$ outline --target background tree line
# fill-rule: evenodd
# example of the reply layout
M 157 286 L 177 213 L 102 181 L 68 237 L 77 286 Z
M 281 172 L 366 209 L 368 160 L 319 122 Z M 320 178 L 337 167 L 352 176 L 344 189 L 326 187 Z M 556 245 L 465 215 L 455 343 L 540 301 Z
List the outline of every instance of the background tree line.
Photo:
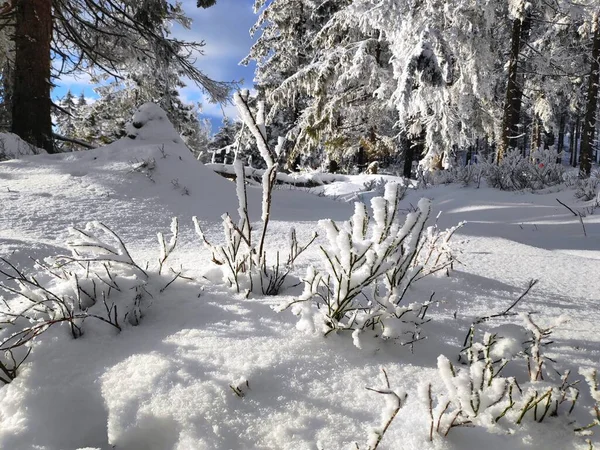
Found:
M 597 124 L 600 45 L 599 7 L 597 2 L 556 0 L 485 0 L 478 2 L 466 0 L 255 0 L 255 9 L 259 17 L 252 31 L 258 38 L 244 62 L 256 61 L 257 90 L 272 106 L 269 116 L 274 135 L 285 134 L 291 142 L 287 161 L 317 164 L 327 160 L 354 165 L 374 160 L 384 161 L 398 155 L 405 157 L 404 173 L 409 176 L 413 158 L 423 157 L 422 165 L 430 169 L 449 167 L 458 151 L 502 160 L 509 148 L 519 149 L 524 155 L 532 149 L 553 146 L 559 151 L 564 151 L 565 135 L 570 135 L 571 164 L 579 165 L 583 176 L 589 176 L 592 158 L 597 157 Z

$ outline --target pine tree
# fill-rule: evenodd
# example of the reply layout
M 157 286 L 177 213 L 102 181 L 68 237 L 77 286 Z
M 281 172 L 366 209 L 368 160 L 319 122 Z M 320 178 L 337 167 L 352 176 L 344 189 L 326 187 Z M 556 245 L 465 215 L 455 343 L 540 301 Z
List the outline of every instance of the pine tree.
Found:
M 324 3 L 307 0 L 277 0 L 270 3 L 261 14 L 253 31 L 261 30 L 261 34 L 246 61 L 253 59 L 257 61 L 256 77 L 258 93 L 272 105 L 269 115 L 270 136 L 287 136 L 293 143 L 287 160 L 290 166 L 299 160 L 312 165 L 323 163 L 327 159 L 357 161 L 381 157 L 394 150 L 395 145 L 390 138 L 395 120 L 394 109 L 387 102 L 392 73 L 389 61 L 390 55 L 385 40 L 378 38 L 376 32 L 362 30 L 356 18 L 342 14 L 351 2 L 347 0 L 332 0 Z M 255 8 L 261 7 L 263 2 L 257 2 Z
M 234 158 L 234 153 L 236 149 L 231 148 L 238 140 L 242 127 L 241 123 L 228 117 L 224 117 L 220 128 L 211 139 L 208 146 L 208 151 L 204 159 L 205 162 L 232 163 Z
M 75 136 L 76 132 L 77 115 L 79 110 L 75 98 L 70 90 L 68 90 L 64 97 L 58 102 L 59 109 L 56 115 L 55 126 L 60 136 L 71 137 Z M 73 151 L 78 148 L 71 142 L 63 142 L 59 147 L 59 151 Z

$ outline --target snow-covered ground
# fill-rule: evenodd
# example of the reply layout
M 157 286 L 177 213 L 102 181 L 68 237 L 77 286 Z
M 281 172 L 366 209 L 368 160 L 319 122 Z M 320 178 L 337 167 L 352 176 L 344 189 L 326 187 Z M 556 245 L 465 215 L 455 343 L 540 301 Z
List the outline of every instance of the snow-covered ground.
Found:
M 379 449 L 555 449 L 590 448 L 585 439 L 600 446 L 600 426 L 589 430 L 596 433 L 583 438 L 572 429 L 591 422 L 592 397 L 585 382 L 578 384 L 581 394 L 571 416 L 563 404 L 558 417 L 547 417 L 539 424 L 530 417 L 519 425 L 501 418 L 496 426 L 467 426 L 452 428 L 446 438 L 436 431 L 430 443 L 430 412 L 423 386 L 431 384 L 434 395 L 445 390 L 437 358 L 443 353 L 462 371 L 457 359 L 470 324 L 479 317 L 501 312 L 517 299 L 532 278 L 540 281 L 513 311 L 530 313 L 543 328 L 566 316 L 551 335 L 553 345 L 543 351 L 557 362 L 550 364 L 561 373 L 571 368 L 571 380 L 581 379 L 579 368 L 600 368 L 600 211 L 582 218 L 584 225 L 556 199 L 581 212 L 589 205 L 576 201 L 569 189 L 545 194 L 503 192 L 486 188 L 439 186 L 424 190 L 411 189 L 400 205 L 405 214 L 424 196 L 432 199 L 433 218 L 442 210 L 438 223 L 442 229 L 467 221 L 452 239 L 460 262 L 448 276 L 430 276 L 411 288 L 411 297 L 427 301 L 433 291 L 439 303 L 430 310 L 431 321 L 423 326 L 427 339 L 415 343 L 413 351 L 390 340 L 370 340 L 359 350 L 346 334 L 308 335 L 296 329 L 297 318 L 288 310 L 276 313 L 274 308 L 299 296 L 303 287 L 293 287 L 274 297 L 237 294 L 227 287 L 209 281 L 214 270 L 210 255 L 194 232 L 190 217 L 197 216 L 210 240 L 223 241 L 220 215 L 237 211 L 235 185 L 198 163 L 158 112 L 144 114 L 130 137 L 104 148 L 80 153 L 29 156 L 0 163 L 0 256 L 31 274 L 36 272 L 30 259 L 70 253 L 65 244 L 70 226 L 84 227 L 87 221 L 99 220 L 120 235 L 138 265 L 156 267 L 160 252 L 155 233 L 168 232 L 172 217 L 179 217 L 180 239 L 169 264 L 191 280 L 179 279 L 155 298 L 138 326 L 124 326 L 121 332 L 98 323 L 79 339 L 72 339 L 66 326 L 54 326 L 35 341 L 32 352 L 13 382 L 0 388 L 0 448 L 10 450 L 133 449 L 324 449 L 369 448 L 370 432 L 390 418 L 389 397 L 364 388 L 383 389 L 382 368 L 386 371 L 392 391 L 409 395 L 379 443 Z M 295 226 L 301 243 L 319 230 L 318 219 L 347 220 L 353 212 L 352 197 L 368 202 L 376 193 L 360 192 L 371 177 L 352 178 L 326 185 L 319 196 L 304 189 L 280 189 L 275 192 L 268 250 L 285 250 L 290 227 Z M 301 278 L 310 264 L 320 265 L 319 245 L 326 243 L 322 237 L 298 259 L 294 275 Z M 251 220 L 260 219 L 261 191 L 249 188 Z M 527 373 L 522 364 L 506 368 L 524 387 Z M 3 293 L 10 305 L 15 296 Z

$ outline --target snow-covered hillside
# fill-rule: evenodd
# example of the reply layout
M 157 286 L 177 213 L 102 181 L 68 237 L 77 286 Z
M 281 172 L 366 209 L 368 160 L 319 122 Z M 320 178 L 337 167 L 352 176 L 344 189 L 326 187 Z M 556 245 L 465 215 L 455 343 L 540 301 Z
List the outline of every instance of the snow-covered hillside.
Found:
M 552 345 L 541 350 L 549 359 L 544 362 L 544 381 L 530 382 L 524 358 L 509 363 L 503 376 L 516 378 L 526 395 L 536 389 L 543 393 L 553 386 L 566 396 L 572 394 L 554 374 L 571 370 L 569 381 L 583 379 L 578 369 L 600 369 L 600 280 L 600 213 L 578 219 L 556 199 L 582 212 L 588 204 L 578 203 L 569 189 L 545 194 L 501 192 L 497 190 L 439 186 L 424 190 L 411 189 L 400 203 L 401 222 L 422 196 L 432 199 L 432 223 L 439 211 L 438 226 L 443 229 L 467 221 L 452 239 L 458 262 L 449 275 L 431 275 L 410 288 L 410 299 L 423 303 L 436 293 L 422 331 L 426 338 L 405 347 L 391 340 L 365 338 L 359 350 L 346 332 L 308 334 L 296 328 L 297 318 L 289 311 L 274 311 L 302 295 L 302 285 L 290 287 L 277 296 L 244 295 L 215 282 L 215 264 L 195 233 L 190 217 L 197 216 L 209 240 L 223 242 L 221 214 L 238 210 L 234 185 L 194 160 L 160 110 L 147 105 L 134 118 L 127 138 L 107 147 L 80 153 L 29 156 L 0 163 L 0 257 L 43 282 L 48 278 L 30 261 L 67 253 L 68 227 L 83 229 L 87 221 L 100 221 L 118 234 L 139 266 L 154 274 L 161 254 L 155 233 L 168 233 L 172 217 L 178 217 L 180 232 L 177 246 L 168 264 L 179 277 L 170 285 L 171 272 L 154 277 L 148 289 L 154 294 L 138 326 L 121 323 L 121 333 L 106 323 L 94 323 L 84 335 L 74 340 L 66 324 L 52 327 L 34 341 L 33 350 L 12 382 L 0 388 L 0 449 L 66 450 L 84 448 L 132 450 L 321 449 L 498 449 L 584 449 L 600 445 L 600 427 L 591 428 L 587 437 L 572 431 L 593 421 L 593 398 L 584 380 L 576 386 L 581 393 L 570 415 L 570 397 L 562 400 L 557 418 L 543 414 L 546 398 L 517 425 L 519 410 L 492 424 L 499 414 L 474 418 L 471 424 L 449 428 L 453 407 L 444 412 L 445 399 L 459 399 L 469 384 L 458 376 L 455 397 L 445 393 L 450 376 L 438 367 L 438 355 L 445 355 L 461 373 L 469 369 L 457 360 L 470 325 L 479 318 L 506 311 L 534 278 L 540 281 L 511 312 L 531 312 L 535 323 L 545 329 L 564 317 L 551 334 Z M 298 259 L 292 275 L 299 284 L 309 265 L 322 266 L 319 247 L 327 242 L 318 220 L 328 218 L 341 222 L 350 218 L 354 207 L 345 201 L 354 197 L 367 202 L 379 192 L 359 192 L 365 180 L 357 178 L 328 185 L 319 196 L 305 190 L 281 188 L 275 192 L 267 252 L 286 251 L 290 227 L 295 227 L 302 243 L 316 231 L 322 236 Z M 248 187 L 251 220 L 260 220 L 261 189 Z M 500 326 L 507 337 L 525 318 L 514 316 L 481 325 Z M 407 396 L 393 421 L 388 422 L 397 405 L 391 392 Z M 14 293 L 3 292 L 7 307 L 18 303 Z M 389 422 L 379 444 L 376 437 Z M 429 408 L 428 384 L 434 406 Z M 390 381 L 387 389 L 382 368 Z

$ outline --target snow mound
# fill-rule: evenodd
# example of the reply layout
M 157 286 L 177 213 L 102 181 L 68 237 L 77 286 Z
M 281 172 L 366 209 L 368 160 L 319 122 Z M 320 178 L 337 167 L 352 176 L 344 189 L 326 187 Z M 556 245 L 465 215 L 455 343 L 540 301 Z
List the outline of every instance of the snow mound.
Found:
M 131 121 L 126 126 L 126 130 L 128 138 L 141 142 L 158 140 L 183 145 L 183 141 L 179 134 L 169 120 L 165 111 L 157 105 L 153 103 L 146 103 L 139 107 L 135 113 Z
M 0 161 L 21 158 L 19 157 L 30 155 L 48 153 L 43 149 L 38 148 L 28 143 L 15 134 L 11 133 L 0 133 Z
M 192 231 L 191 217 L 196 215 L 210 236 L 212 230 L 222 237 L 221 217 L 225 212 L 235 215 L 238 205 L 235 193 L 235 184 L 218 175 L 195 159 L 161 109 L 154 104 L 144 104 L 135 114 L 130 124 L 131 134 L 136 138 L 125 137 L 107 146 L 87 151 L 49 155 L 45 154 L 0 163 L 0 209 L 4 214 L 0 213 L 0 255 L 27 260 L 29 256 L 48 257 L 48 248 L 61 245 L 70 226 L 84 227 L 87 222 L 98 220 L 120 234 L 135 235 L 144 256 L 155 251 L 155 232 L 169 228 L 172 217 L 178 217 L 184 234 L 189 233 L 189 246 L 197 249 L 199 245 Z M 311 194 L 297 191 L 277 191 L 274 196 L 274 221 L 284 220 L 283 228 L 287 230 L 290 221 L 320 219 L 329 216 L 340 219 L 348 216 L 350 209 L 348 205 L 323 198 L 318 200 Z M 260 218 L 261 188 L 248 188 L 248 195 L 252 221 Z

